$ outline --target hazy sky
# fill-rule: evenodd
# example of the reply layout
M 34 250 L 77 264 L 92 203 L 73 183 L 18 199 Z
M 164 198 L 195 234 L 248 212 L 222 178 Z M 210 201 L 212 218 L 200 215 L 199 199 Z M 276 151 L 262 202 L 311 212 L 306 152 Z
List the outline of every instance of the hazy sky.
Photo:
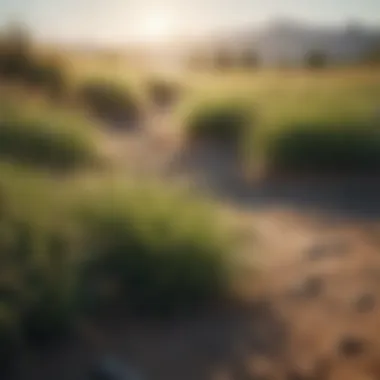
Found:
M 104 42 L 121 42 L 158 34 L 166 35 L 186 32 L 199 33 L 206 30 L 261 23 L 269 19 L 284 17 L 295 18 L 320 24 L 342 23 L 346 20 L 357 20 L 380 26 L 380 0 L 0 0 L 0 25 L 10 21 L 24 21 L 35 33 L 38 37 L 48 40 L 100 40 Z

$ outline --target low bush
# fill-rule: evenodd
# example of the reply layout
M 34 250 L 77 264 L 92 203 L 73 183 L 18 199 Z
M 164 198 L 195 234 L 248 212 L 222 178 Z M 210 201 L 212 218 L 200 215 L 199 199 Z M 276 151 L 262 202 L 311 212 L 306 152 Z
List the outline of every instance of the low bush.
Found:
M 280 172 L 342 173 L 367 172 L 372 172 L 380 170 L 380 133 L 372 127 L 361 125 L 355 126 L 348 122 L 340 126 L 334 125 L 298 125 L 283 129 L 275 133 L 271 138 L 268 146 L 267 157 L 269 171 Z
M 234 146 L 239 145 L 246 137 L 253 125 L 253 114 L 251 108 L 242 102 L 231 100 L 226 101 L 208 102 L 198 105 L 191 109 L 186 121 L 187 134 L 190 140 L 207 140 L 225 143 Z
M 114 295 L 120 303 L 128 305 L 132 311 L 160 314 L 166 314 L 186 310 L 193 310 L 206 303 L 214 301 L 221 296 L 228 285 L 226 271 L 225 252 L 229 249 L 218 223 L 212 212 L 203 204 L 180 195 L 167 193 L 167 189 L 146 189 L 138 187 L 122 188 L 113 191 L 100 192 L 88 200 L 82 210 L 82 215 L 89 239 L 90 255 L 92 259 L 87 267 L 87 277 L 93 276 L 108 279 L 118 290 Z
M 97 156 L 96 150 L 90 128 L 82 124 L 81 120 L 75 120 L 69 116 L 55 114 L 53 111 L 43 110 L 36 112 L 29 110 L 25 107 L 17 105 L 10 105 L 0 121 L 0 157 L 10 161 L 56 169 L 69 169 L 93 163 Z
M 123 87 L 108 81 L 95 80 L 85 83 L 78 91 L 78 97 L 82 104 L 94 115 L 108 122 L 114 123 L 127 122 L 136 122 L 139 118 L 140 115 L 139 102 L 136 96 Z
M 168 316 L 172 313 L 194 310 L 223 296 L 228 286 L 228 276 L 225 253 L 229 250 L 229 241 L 208 204 L 165 188 L 120 184 L 104 184 L 96 180 L 84 186 L 82 180 L 74 180 L 64 185 L 32 171 L 2 164 L 0 168 L 0 343 L 0 376 L 23 345 L 45 345 L 67 336 L 86 313 L 98 313 L 107 306 L 110 312 L 117 312 L 115 307 L 122 305 L 132 312 L 141 312 L 153 316 Z

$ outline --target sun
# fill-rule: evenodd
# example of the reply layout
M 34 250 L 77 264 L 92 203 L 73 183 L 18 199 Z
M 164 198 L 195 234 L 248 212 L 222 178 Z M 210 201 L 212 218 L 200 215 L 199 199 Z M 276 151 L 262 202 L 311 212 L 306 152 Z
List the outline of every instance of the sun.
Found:
M 140 33 L 143 40 L 149 42 L 164 42 L 168 40 L 172 36 L 174 27 L 173 23 L 173 19 L 167 14 L 154 13 L 145 19 L 141 24 L 141 31 Z

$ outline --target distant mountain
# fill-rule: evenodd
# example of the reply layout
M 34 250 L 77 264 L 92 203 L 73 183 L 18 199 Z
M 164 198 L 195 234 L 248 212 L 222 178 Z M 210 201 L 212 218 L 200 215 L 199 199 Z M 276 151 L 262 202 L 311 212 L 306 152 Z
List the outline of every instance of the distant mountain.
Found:
M 313 50 L 321 50 L 328 55 L 330 61 L 336 62 L 345 61 L 355 61 L 362 58 L 366 54 L 376 48 L 380 48 L 380 26 L 377 28 L 371 28 L 354 23 L 350 23 L 343 27 L 329 27 L 315 26 L 291 20 L 280 20 L 270 23 L 263 27 L 249 30 L 245 30 L 221 34 L 216 37 L 208 38 L 206 45 L 216 48 L 221 47 L 236 51 L 244 49 L 254 49 L 260 56 L 262 61 L 269 63 L 287 62 L 294 64 L 302 61 L 307 52 Z M 205 45 L 204 41 L 201 42 Z

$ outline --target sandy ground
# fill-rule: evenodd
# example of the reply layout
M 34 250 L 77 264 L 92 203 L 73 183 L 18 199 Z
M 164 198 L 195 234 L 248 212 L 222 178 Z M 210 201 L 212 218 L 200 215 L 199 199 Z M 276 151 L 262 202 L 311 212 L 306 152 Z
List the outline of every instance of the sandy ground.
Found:
M 178 136 L 163 131 L 156 133 L 109 136 L 104 148 L 120 165 L 120 169 L 136 175 L 175 179 L 184 178 L 208 195 L 218 198 L 230 216 L 240 221 L 247 240 L 244 250 L 246 271 L 242 274 L 238 286 L 245 301 L 244 305 L 222 305 L 217 310 L 180 320 L 161 322 L 133 321 L 125 318 L 106 320 L 86 333 L 84 337 L 47 351 L 32 353 L 26 357 L 17 374 L 16 379 L 61 380 L 85 379 L 90 365 L 100 356 L 109 354 L 137 368 L 143 379 L 160 380 L 303 380 L 344 380 L 379 379 L 380 374 L 380 221 L 379 182 L 372 178 L 341 180 L 324 183 L 314 181 L 245 184 L 235 161 L 226 153 L 200 146 L 192 148 L 190 152 L 180 148 Z M 165 124 L 165 117 L 155 121 L 155 125 Z

